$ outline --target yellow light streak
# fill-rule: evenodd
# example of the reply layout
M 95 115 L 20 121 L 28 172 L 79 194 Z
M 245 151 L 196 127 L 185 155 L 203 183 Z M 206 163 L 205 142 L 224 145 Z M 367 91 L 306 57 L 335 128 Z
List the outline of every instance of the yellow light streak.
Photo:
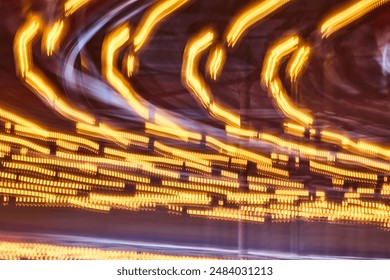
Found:
M 214 39 L 214 34 L 212 30 L 205 30 L 189 40 L 185 49 L 183 57 L 182 74 L 182 79 L 189 90 L 202 105 L 204 108 L 208 109 L 211 115 L 217 119 L 229 124 L 236 126 L 240 126 L 240 118 L 237 114 L 232 113 L 219 104 L 216 104 L 209 90 L 204 81 L 199 74 L 197 68 L 202 54 L 206 49 L 210 47 Z
M 114 154 L 117 156 L 127 156 L 126 158 L 128 162 L 122 165 L 137 171 L 143 171 L 152 174 L 164 177 L 176 178 L 180 178 L 180 173 L 178 172 L 170 171 L 162 169 L 156 168 L 155 164 L 144 161 L 137 157 L 133 154 L 117 151 L 110 149 L 105 150 L 110 154 Z M 133 175 L 129 176 L 120 172 L 115 172 L 111 173 L 106 170 L 104 174 L 110 176 L 112 176 L 124 179 L 133 177 Z M 144 182 L 145 178 L 141 178 L 142 182 Z M 100 170 L 104 171 L 103 169 L 98 169 Z M 108 160 L 105 162 L 109 162 Z
M 156 141 L 154 145 L 156 150 L 166 153 L 166 155 L 169 155 L 175 158 L 180 158 L 198 163 L 205 166 L 210 166 L 210 161 L 206 159 L 198 158 L 195 154 L 191 153 L 184 149 L 173 148 L 173 147 L 166 145 L 157 141 Z
M 111 170 L 103 169 L 99 169 L 99 173 L 106 176 L 118 178 L 122 180 L 138 182 L 143 183 L 150 183 L 150 178 L 143 177 L 130 174 L 128 174 Z
M 268 0 L 266 1 L 258 1 L 254 3 L 249 5 L 235 17 L 228 29 L 226 37 L 227 42 L 229 46 L 234 47 L 239 40 L 248 30 L 252 26 L 280 8 L 284 5 L 291 1 L 287 0 Z
M 4 172 L 1 171 L 0 174 L 0 178 L 11 180 L 16 180 L 18 176 L 17 175 L 12 173 Z
M 123 147 L 127 147 L 130 143 L 130 141 L 121 137 L 120 132 L 116 131 L 105 125 L 101 123 L 97 126 L 81 123 L 76 123 L 76 128 L 78 133 L 84 134 L 97 137 L 111 140 Z
M 283 58 L 297 49 L 299 44 L 299 36 L 288 36 L 270 48 L 266 55 L 261 76 L 262 83 L 267 87 L 280 110 L 289 118 L 305 126 L 309 126 L 313 124 L 313 117 L 307 113 L 295 106 L 288 96 L 279 78 L 278 71 Z
M 80 146 L 89 150 L 97 154 L 99 148 L 99 144 L 95 142 L 85 138 L 59 132 L 45 130 L 41 128 L 37 128 L 33 129 L 27 126 L 18 125 L 14 125 L 15 134 L 18 135 L 32 137 L 36 139 L 45 140 L 57 140 L 57 143 L 66 145 L 69 142 L 79 144 L 71 147 L 76 148 L 76 146 Z
M 228 134 L 240 136 L 252 138 L 257 137 L 258 133 L 258 132 L 247 129 L 235 127 L 233 126 L 227 125 L 226 124 L 225 129 L 227 133 Z
M 67 0 L 64 5 L 64 8 L 65 16 L 69 16 L 73 14 L 78 10 L 92 1 L 90 0 Z
M 182 71 L 187 84 L 190 88 L 192 92 L 196 95 L 204 107 L 209 108 L 211 101 L 210 95 L 205 88 L 204 82 L 200 78 L 196 68 L 199 62 L 200 56 L 203 51 L 210 47 L 213 41 L 214 35 L 210 29 L 199 34 L 194 38 L 190 39 L 190 40 L 187 44 L 186 49 L 184 53 L 183 66 Z
M 97 179 L 83 176 L 79 175 L 76 175 L 64 172 L 58 172 L 57 175 L 58 178 L 64 179 L 68 180 L 82 183 L 88 185 L 93 185 L 98 186 L 101 188 L 116 188 L 123 189 L 125 186 L 125 184 L 122 180 L 121 182 L 109 180 Z
M 238 173 L 224 170 L 221 170 L 221 176 L 234 179 L 238 180 Z
M 139 115 L 144 119 L 149 119 L 149 111 L 147 107 L 142 104 L 142 100 L 132 91 L 127 83 L 122 77 L 119 72 L 114 66 L 116 62 L 118 55 L 119 48 L 129 41 L 130 35 L 130 29 L 128 25 L 124 24 L 115 29 L 105 38 L 102 49 L 102 70 L 103 74 L 113 87 L 125 98 L 128 103 L 136 112 Z
M 177 139 L 185 141 L 187 141 L 190 139 L 198 141 L 200 141 L 202 138 L 201 134 L 194 132 L 188 131 L 180 128 L 178 129 L 156 124 L 149 122 L 145 122 L 145 132 L 148 133 L 165 137 L 172 139 Z
M 43 47 L 46 51 L 47 56 L 51 56 L 55 50 L 56 51 L 59 48 L 60 42 L 63 36 L 64 36 L 65 30 L 64 21 L 60 19 L 55 22 L 50 26 L 47 27 L 44 32 L 42 41 Z
M 225 188 L 225 187 L 209 185 L 204 185 L 196 183 L 189 183 L 180 181 L 162 180 L 162 185 L 165 186 L 175 188 L 188 190 L 195 191 L 211 193 L 216 193 L 220 194 L 227 195 L 230 191 Z
M 263 174 L 267 174 L 267 175 L 271 174 L 271 175 L 279 177 L 283 177 L 288 178 L 289 176 L 289 172 L 285 170 L 273 167 L 269 165 L 259 164 L 257 165 L 258 173 Z
M 31 50 L 33 41 L 41 31 L 43 23 L 38 16 L 32 15 L 26 21 L 19 29 L 15 37 L 14 44 L 14 52 L 17 71 L 21 76 L 34 90 L 38 95 L 49 103 L 51 107 L 52 107 L 61 114 L 66 117 L 74 120 L 81 121 L 91 124 L 95 122 L 94 118 L 78 110 L 74 109 L 61 99 L 55 89 L 39 70 L 35 69 L 33 63 Z
M 50 165 L 68 168 L 78 169 L 82 171 L 94 174 L 97 172 L 97 167 L 95 164 L 87 163 L 81 163 L 69 161 L 65 161 L 61 159 L 55 158 L 45 158 L 33 157 L 21 155 L 12 155 L 12 160 L 16 161 L 32 163 L 46 165 Z
M 3 166 L 6 168 L 17 170 L 23 170 L 28 172 L 30 171 L 36 173 L 37 173 L 48 176 L 53 177 L 56 175 L 56 172 L 52 170 L 46 168 L 42 168 L 35 165 L 29 164 L 20 163 L 8 162 L 3 162 Z
M 14 43 L 14 54 L 16 66 L 18 71 L 22 78 L 26 78 L 27 74 L 31 71 L 32 65 L 32 57 L 31 48 L 27 47 L 30 44 L 34 37 L 36 37 L 40 31 L 42 23 L 40 18 L 35 15 L 30 15 L 22 27 L 20 28 L 15 36 Z
M 389 0 L 363 0 L 361 1 L 355 1 L 352 3 L 346 5 L 331 15 L 327 17 L 321 25 L 321 31 L 322 37 L 328 37 L 334 33 L 345 27 L 355 21 L 362 17 L 373 10 L 389 2 Z
M 249 183 L 250 181 L 249 187 L 251 190 L 252 186 L 254 191 L 258 185 L 259 184 L 268 186 L 285 187 L 295 188 L 300 189 L 304 188 L 304 184 L 299 182 L 289 181 L 279 180 L 277 179 L 260 177 L 248 176 L 247 179 Z
M 111 208 L 110 206 L 104 205 L 100 205 L 96 203 L 89 201 L 89 199 L 88 198 L 80 197 L 69 197 L 67 200 L 67 204 L 74 207 L 83 209 L 84 210 L 96 211 L 101 212 L 109 212 Z
M 289 75 L 292 82 L 296 82 L 297 79 L 303 69 L 305 64 L 309 58 L 311 51 L 310 47 L 308 46 L 300 46 L 299 49 L 294 52 L 287 66 L 287 72 Z
M 284 124 L 284 129 L 285 133 L 286 133 L 300 137 L 303 137 L 305 133 L 305 127 L 294 123 L 286 122 Z
M 343 153 L 336 153 L 336 160 L 339 162 L 349 164 L 356 164 L 365 167 L 371 168 L 377 171 L 384 171 L 390 173 L 390 163 L 377 160 L 361 156 Z
M 198 184 L 213 185 L 224 187 L 234 188 L 238 188 L 240 183 L 226 180 L 216 179 L 198 176 L 189 176 L 188 181 L 191 182 Z
M 319 163 L 314 161 L 310 161 L 309 163 L 310 167 L 311 170 L 315 172 L 320 172 L 324 174 L 334 175 L 334 176 L 342 178 L 348 178 L 355 181 L 367 182 L 376 182 L 378 178 L 377 174 L 357 171 L 349 170 L 335 167 L 324 164 Z
M 130 77 L 131 77 L 136 70 L 137 61 L 135 55 L 132 53 L 131 53 L 127 55 L 126 64 L 127 76 Z
M 104 167 L 113 167 L 113 168 L 126 170 L 131 169 L 135 169 L 139 168 L 139 164 L 138 166 L 136 159 L 130 162 L 121 160 L 110 159 L 102 157 L 92 156 L 86 156 L 75 154 L 65 153 L 60 151 L 58 152 L 57 153 L 57 157 L 63 159 L 79 162 L 86 162 L 95 164 L 99 166 L 99 167 L 103 166 Z
M 345 149 L 358 152 L 363 154 L 377 156 L 382 157 L 386 159 L 390 159 L 390 149 L 379 146 L 375 144 L 362 141 L 358 141 L 356 142 L 346 136 L 336 132 L 325 130 L 320 131 L 321 136 L 321 140 L 339 145 Z
M 129 105 L 142 119 L 147 120 L 150 118 L 150 111 L 145 100 L 141 97 L 139 95 L 124 78 L 114 65 L 115 65 L 118 58 L 118 52 L 125 44 L 129 42 L 130 34 L 130 29 L 127 24 L 123 24 L 114 29 L 111 33 L 108 34 L 104 40 L 102 48 L 102 71 L 103 75 L 114 88 L 119 93 L 123 96 Z M 154 112 L 154 118 L 156 123 L 169 127 L 181 129 L 178 125 L 164 116 L 159 112 Z
M 38 192 L 44 194 L 62 194 L 74 196 L 77 195 L 77 190 L 65 188 L 60 188 L 51 186 L 39 185 L 32 184 L 28 183 L 10 182 L 0 182 L 0 187 L 4 187 L 12 189 L 23 190 L 25 190 L 33 192 Z
M 206 136 L 206 143 L 220 152 L 223 152 L 228 154 L 229 155 L 248 160 L 258 163 L 260 163 L 268 165 L 272 165 L 272 161 L 271 159 L 253 152 L 242 149 L 225 143 L 210 136 Z
M 43 132 L 44 131 L 40 126 L 33 122 L 25 118 L 3 108 L 0 108 L 0 118 L 6 120 L 7 120 L 25 127 L 27 127 L 31 130 L 36 131 L 38 134 Z
M 206 69 L 213 80 L 216 80 L 220 74 L 222 70 L 224 63 L 226 59 L 226 54 L 224 48 L 220 46 L 217 46 L 212 49 L 207 62 L 206 65 Z
M 65 182 L 63 181 L 49 180 L 38 178 L 31 177 L 27 176 L 21 175 L 17 178 L 22 182 L 26 182 L 25 183 L 44 186 L 48 186 L 58 188 L 62 188 L 80 190 L 90 191 L 92 187 L 88 185 L 84 185 L 67 181 Z
M 45 201 L 49 202 L 54 201 L 57 197 L 57 195 L 48 193 L 45 193 L 37 191 L 32 191 L 24 189 L 13 187 L 11 186 L 17 186 L 12 182 L 0 182 L 0 193 L 4 194 L 22 196 L 26 196 L 39 197 L 45 199 Z
M 4 157 L 4 155 L 6 155 L 10 154 L 12 147 L 11 149 L 11 145 L 7 144 L 0 143 L 0 151 Z
M 26 81 L 39 95 L 41 97 L 49 103 L 54 109 L 67 118 L 72 119 L 78 121 L 82 121 L 90 124 L 94 124 L 95 122 L 94 118 L 86 114 L 74 109 L 62 100 L 55 91 L 55 89 L 49 84 L 51 83 L 35 70 L 34 72 L 30 72 L 26 77 Z
M 37 151 L 44 154 L 50 154 L 50 149 L 37 144 L 31 141 L 21 138 L 9 135 L 7 135 L 1 134 L 0 141 L 1 142 L 5 142 L 19 145 L 26 148 Z
M 182 7 L 186 4 L 190 2 L 189 0 L 167 0 L 163 1 L 160 1 L 156 4 L 152 6 L 148 12 L 142 18 L 140 23 L 135 31 L 134 40 L 134 51 L 137 52 L 141 50 L 148 42 L 154 31 L 160 23 L 175 11 Z
M 236 209 L 212 208 L 214 209 L 206 210 L 192 210 L 192 209 L 187 211 L 189 215 L 196 216 L 206 217 L 208 218 L 222 220 L 232 220 L 237 221 L 241 220 L 243 221 L 254 222 L 263 223 L 264 221 L 264 217 L 257 217 L 248 215 L 243 211 Z

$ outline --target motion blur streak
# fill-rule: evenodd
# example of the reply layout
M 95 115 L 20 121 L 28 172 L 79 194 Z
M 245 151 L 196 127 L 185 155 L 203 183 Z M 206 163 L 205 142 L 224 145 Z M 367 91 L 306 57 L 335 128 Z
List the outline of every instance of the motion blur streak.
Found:
M 233 47 L 239 40 L 247 31 L 250 27 L 270 14 L 274 12 L 292 0 L 271 0 L 269 1 L 258 1 L 247 7 L 233 20 L 228 30 L 226 38 L 229 47 Z
M 264 64 L 262 74 L 262 81 L 265 85 L 269 86 L 270 83 L 277 77 L 278 77 L 278 73 L 279 67 L 283 58 L 291 53 L 297 49 L 299 42 L 299 36 L 289 36 L 276 44 L 268 50 Z
M 240 126 L 240 117 L 228 111 L 220 105 L 215 103 L 205 83 L 198 73 L 199 62 L 202 54 L 206 49 L 210 47 L 214 39 L 214 34 L 212 30 L 204 30 L 189 41 L 185 49 L 183 57 L 182 76 L 183 81 L 190 91 L 205 108 L 209 110 L 210 114 L 219 120 L 232 125 Z
M 289 118 L 296 121 L 302 125 L 309 126 L 313 124 L 313 117 L 307 113 L 301 110 L 293 104 L 284 89 L 282 83 L 278 77 L 278 71 L 283 58 L 296 50 L 299 44 L 299 38 L 296 36 L 290 36 L 275 45 L 268 51 L 265 59 L 261 76 L 262 83 L 267 87 L 280 110 Z
M 321 33 L 323 37 L 328 37 L 334 33 L 355 21 L 375 9 L 389 2 L 389 0 L 361 0 L 349 5 L 338 11 L 333 15 L 329 16 L 321 25 Z
M 39 70 L 33 66 L 32 53 L 32 43 L 42 28 L 42 20 L 37 16 L 33 15 L 28 18 L 23 26 L 20 27 L 14 41 L 14 52 L 17 69 L 21 76 L 39 95 L 42 98 L 54 109 L 64 116 L 77 121 L 82 121 L 93 125 L 95 122 L 94 118 L 86 114 L 74 109 L 61 99 L 55 89 Z
M 22 4 L 23 12 L 13 11 L 13 5 L 5 5 L 15 17 L 6 19 L 0 35 L 5 44 L 0 44 L 2 96 L 0 107 L 0 224 L 8 230 L 19 229 L 21 238 L 9 237 L 0 230 L 0 258 L 43 259 L 82 258 L 112 259 L 157 257 L 161 258 L 212 255 L 204 245 L 216 247 L 210 251 L 242 258 L 255 248 L 292 253 L 304 257 L 316 250 L 323 254 L 389 256 L 386 231 L 390 230 L 390 155 L 386 109 L 389 90 L 386 72 L 383 68 L 388 26 L 385 8 L 373 10 L 387 1 L 358 1 L 325 20 L 323 34 L 318 31 L 318 18 L 338 5 L 337 0 L 309 1 L 219 1 L 223 4 L 207 0 L 187 1 L 169 0 L 65 1 L 58 6 L 53 2 Z M 65 243 L 57 234 L 70 233 L 77 242 Z M 45 102 L 36 99 L 20 84 L 20 79 Z M 371 10 L 373 16 L 343 29 Z M 135 243 L 144 239 L 151 241 L 143 249 Z M 109 239 L 90 239 L 87 235 L 102 235 Z M 8 73 L 16 63 L 17 76 Z M 8 59 L 13 44 L 14 61 Z M 39 229 L 49 233 L 43 237 L 38 234 Z M 323 39 L 342 30 L 339 36 Z
M 64 22 L 63 20 L 59 20 L 52 24 L 53 25 L 47 27 L 45 30 L 43 37 L 43 41 L 44 47 L 48 56 L 52 55 L 54 51 L 56 51 L 59 47 L 61 39 L 62 36 L 63 38 L 65 28 L 64 26 Z
M 297 79 L 303 69 L 303 68 L 309 57 L 311 50 L 309 46 L 300 46 L 299 49 L 294 52 L 291 58 L 287 67 L 287 71 L 291 79 L 292 83 L 296 82 Z
M 136 65 L 136 59 L 134 54 L 128 54 L 127 58 L 126 63 L 127 76 L 130 77 L 133 75 L 133 71 L 134 73 L 137 66 Z
M 226 58 L 226 54 L 224 48 L 220 46 L 216 46 L 218 47 L 213 48 L 207 62 L 206 67 L 208 70 L 210 77 L 214 80 L 216 80 L 222 70 Z
M 168 16 L 181 7 L 189 3 L 191 0 L 163 0 L 152 6 L 145 16 L 142 18 L 140 23 L 135 31 L 134 40 L 133 38 L 134 46 L 134 51 L 137 52 L 141 50 L 147 43 L 156 27 L 160 23 Z
M 122 94 L 127 101 L 130 106 L 135 110 L 138 115 L 147 120 L 149 117 L 149 109 L 145 106 L 137 95 L 134 95 L 132 91 L 121 76 L 120 72 L 115 68 L 116 61 L 118 56 L 119 48 L 123 46 L 129 40 L 130 36 L 130 30 L 128 25 L 124 24 L 113 31 L 105 38 L 102 49 L 102 70 L 103 74 L 106 78 L 113 86 L 118 92 Z
M 118 58 L 118 53 L 121 47 L 122 47 L 129 41 L 130 35 L 130 29 L 127 24 L 123 24 L 111 32 L 104 40 L 102 48 L 102 71 L 104 76 L 110 83 L 125 99 L 128 103 L 142 119 L 147 120 L 151 117 L 157 123 L 183 131 L 177 124 L 165 117 L 159 112 L 150 111 L 147 104 L 126 81 L 119 71 L 116 69 L 115 65 Z
M 78 10 L 84 6 L 85 6 L 90 2 L 93 0 L 67 0 L 64 5 L 64 8 L 65 16 L 69 16 L 73 14 Z
M 34 15 L 30 15 L 26 22 L 24 24 L 18 31 L 15 37 L 14 44 L 14 52 L 16 63 L 17 70 L 22 78 L 26 78 L 32 67 L 32 59 L 31 42 L 36 36 L 39 32 L 42 24 L 41 20 L 38 16 Z

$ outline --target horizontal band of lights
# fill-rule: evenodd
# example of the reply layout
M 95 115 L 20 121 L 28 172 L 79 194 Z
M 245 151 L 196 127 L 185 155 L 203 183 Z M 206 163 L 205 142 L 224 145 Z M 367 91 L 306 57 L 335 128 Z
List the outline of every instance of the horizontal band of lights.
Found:
M 345 178 L 349 178 L 351 180 L 355 180 L 364 182 L 367 181 L 375 181 L 379 180 L 377 174 L 372 173 L 362 172 L 355 171 L 338 168 L 324 164 L 318 163 L 319 162 L 310 161 L 310 168 L 314 170 L 312 171 L 318 172 L 322 172 L 325 174 L 329 174 L 333 175 L 337 177 Z
M 162 260 L 160 259 L 170 260 L 212 259 L 207 257 L 189 256 L 175 255 L 137 251 L 98 249 L 100 248 L 88 247 L 64 246 L 48 244 L 15 242 L 10 242 L 0 241 L 0 259 L 15 260 L 23 259 L 40 260 L 108 260 L 106 259 L 115 260 Z
M 40 185 L 31 184 L 27 183 L 23 183 L 5 182 L 0 182 L 0 186 L 3 187 L 11 189 L 22 189 L 34 192 L 39 192 L 47 194 L 48 193 L 63 194 L 76 196 L 78 192 L 74 189 L 62 188 L 50 186 Z
M 84 148 L 96 153 L 99 148 L 99 144 L 95 142 L 85 138 L 64 133 L 49 131 L 43 129 L 39 131 L 31 130 L 31 128 L 27 126 L 14 125 L 15 134 L 23 136 L 30 136 L 34 138 L 48 141 L 53 140 L 62 140 L 62 141 L 75 143 Z
M 95 164 L 87 163 L 80 163 L 68 161 L 60 160 L 62 159 L 52 158 L 45 158 L 31 157 L 20 155 L 12 155 L 12 159 L 13 161 L 17 161 L 29 163 L 33 163 L 41 165 L 51 165 L 65 168 L 78 169 L 82 171 L 94 174 L 97 172 L 97 167 Z
M 279 149 L 285 149 L 286 154 L 294 152 L 298 153 L 300 157 L 317 160 L 318 161 L 333 162 L 333 163 L 337 162 L 355 165 L 375 170 L 376 171 L 381 171 L 390 172 L 390 163 L 379 160 L 340 152 L 334 152 L 327 150 L 317 148 L 296 142 L 289 141 L 277 136 L 265 133 L 237 128 L 229 126 L 226 126 L 226 132 L 229 134 L 252 139 L 257 139 L 268 142 L 275 145 Z M 372 154 L 378 156 L 387 154 L 387 150 L 371 144 L 363 144 L 360 142 L 356 144 L 347 137 L 343 137 L 338 134 L 332 134 L 325 131 L 322 133 L 328 137 L 324 139 L 327 142 L 333 142 L 329 139 L 338 140 L 335 144 L 342 143 L 350 148 L 354 147 L 355 150 L 362 151 L 363 146 L 367 147 L 365 150 L 367 154 Z M 284 161 L 288 161 L 290 156 L 284 155 L 279 155 L 285 157 Z M 290 127 L 294 127 L 294 124 L 286 124 Z
M 17 176 L 14 174 L 9 174 L 11 175 L 15 175 L 9 178 L 14 180 L 18 179 L 19 181 L 24 182 L 31 184 L 37 185 L 48 186 L 59 188 L 74 189 L 79 190 L 83 190 L 87 191 L 91 190 L 91 186 L 75 183 L 73 183 L 65 181 L 56 181 L 43 179 L 39 178 L 35 178 L 27 176 L 22 176 L 24 175 Z
M 133 162 L 141 161 L 155 163 L 155 165 L 159 164 L 167 166 L 171 165 L 176 166 L 180 168 L 191 168 L 198 171 L 208 173 L 212 172 L 211 167 L 189 161 L 184 161 L 176 159 L 172 159 L 164 157 L 154 156 L 149 156 L 147 155 L 130 153 L 109 148 L 104 149 L 105 154 L 117 156 L 122 158 L 128 161 L 135 161 Z M 188 157 L 183 156 L 187 159 Z
M 35 165 L 22 163 L 8 162 L 3 162 L 2 164 L 5 168 L 17 170 L 20 172 L 22 171 L 27 172 L 32 172 L 41 174 L 47 176 L 52 176 L 50 177 L 56 176 L 56 171 L 45 168 L 39 167 Z

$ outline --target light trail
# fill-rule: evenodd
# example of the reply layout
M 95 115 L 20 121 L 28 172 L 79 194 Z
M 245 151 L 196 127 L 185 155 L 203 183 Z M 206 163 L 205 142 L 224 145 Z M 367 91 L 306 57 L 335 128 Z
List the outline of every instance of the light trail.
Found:
M 46 28 L 43 34 L 42 43 L 43 47 L 41 48 L 46 49 L 46 53 L 49 57 L 50 56 L 56 51 L 59 49 L 62 38 L 64 36 L 66 27 L 65 26 L 64 20 L 58 20 Z
M 202 105 L 204 107 L 209 111 L 211 115 L 222 122 L 237 126 L 241 125 L 239 116 L 231 112 L 219 104 L 215 102 L 204 81 L 200 76 L 197 69 L 199 64 L 200 57 L 205 50 L 210 47 L 214 39 L 214 33 L 210 30 L 205 30 L 197 35 L 188 42 L 183 56 L 182 79 L 187 87 L 190 91 Z
M 299 36 L 290 36 L 283 39 L 270 48 L 267 52 L 261 75 L 261 80 L 270 92 L 275 102 L 284 115 L 293 120 L 305 126 L 311 126 L 314 120 L 312 116 L 296 106 L 292 102 L 285 91 L 278 74 L 279 68 L 283 58 L 297 49 L 299 45 Z
M 147 45 L 148 41 L 159 24 L 174 12 L 179 9 L 188 4 L 191 0 L 163 0 L 165 1 L 160 1 L 151 7 L 142 18 L 135 32 L 134 39 L 133 38 L 134 46 L 134 51 L 138 52 Z
M 76 12 L 81 8 L 89 4 L 93 0 L 67 0 L 64 4 L 64 12 L 66 17 L 70 16 Z
M 358 1 L 355 1 L 350 4 L 345 5 L 345 6 L 327 17 L 321 25 L 320 30 L 323 38 L 327 38 L 341 29 L 356 21 L 373 10 L 378 8 L 388 3 L 390 0 L 362 0 Z
M 271 0 L 269 1 L 258 1 L 248 6 L 235 17 L 228 29 L 226 37 L 226 41 L 230 47 L 234 47 L 240 39 L 248 30 L 251 27 L 258 22 L 264 19 L 264 18 L 290 2 L 290 0 Z
M 15 36 L 14 45 L 14 52 L 17 70 L 21 76 L 34 90 L 34 91 L 54 109 L 62 115 L 76 121 L 80 121 L 91 124 L 95 124 L 95 119 L 91 116 L 75 109 L 69 105 L 60 97 L 56 90 L 40 71 L 34 67 L 32 59 L 32 53 L 31 49 L 33 40 L 38 36 L 43 26 L 42 20 L 37 16 L 31 15 L 20 28 Z
M 303 69 L 303 68 L 308 60 L 311 52 L 311 48 L 308 46 L 300 46 L 299 49 L 294 52 L 291 58 L 287 67 L 287 72 L 289 75 L 292 83 L 296 82 L 298 77 L 301 73 Z

